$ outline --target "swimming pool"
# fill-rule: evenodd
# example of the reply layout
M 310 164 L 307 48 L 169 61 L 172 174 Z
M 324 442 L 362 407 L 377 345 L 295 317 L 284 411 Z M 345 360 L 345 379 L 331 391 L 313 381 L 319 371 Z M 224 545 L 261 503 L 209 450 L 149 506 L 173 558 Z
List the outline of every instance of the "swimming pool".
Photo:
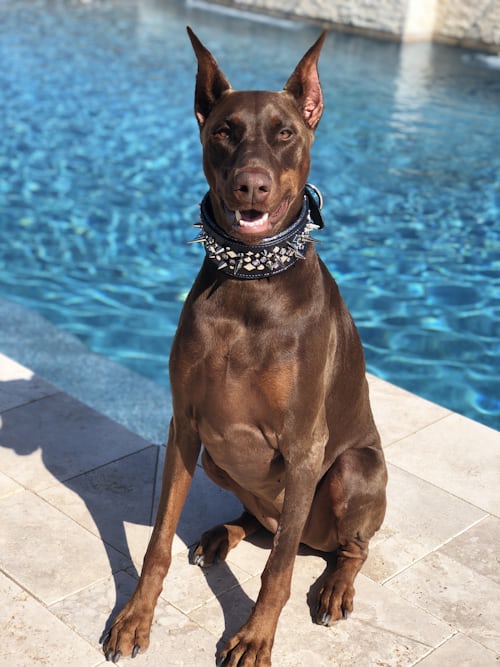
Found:
M 0 286 L 2 295 L 36 310 L 95 350 L 165 385 L 167 381 L 167 359 L 180 308 L 203 256 L 200 249 L 187 244 L 206 187 L 200 163 L 200 147 L 192 108 L 195 62 L 184 28 L 189 22 L 214 53 L 234 86 L 280 89 L 303 52 L 318 34 L 318 28 L 285 22 L 275 25 L 222 16 L 167 0 L 102 0 L 92 3 L 16 0 L 0 4 L 0 48 L 3 66 L 0 76 Z M 326 107 L 314 147 L 311 180 L 324 192 L 326 229 L 319 233 L 321 254 L 337 279 L 364 340 L 368 369 L 376 375 L 496 428 L 500 428 L 499 363 L 500 299 L 500 73 L 496 59 L 446 46 L 394 43 L 331 33 L 319 62 Z

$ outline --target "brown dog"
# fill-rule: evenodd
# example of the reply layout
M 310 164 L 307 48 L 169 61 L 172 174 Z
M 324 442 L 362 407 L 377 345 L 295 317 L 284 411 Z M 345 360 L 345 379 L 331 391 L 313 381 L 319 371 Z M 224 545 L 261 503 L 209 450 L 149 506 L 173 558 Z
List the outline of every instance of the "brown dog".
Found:
M 103 647 L 108 661 L 147 649 L 154 608 L 171 560 L 171 544 L 203 443 L 202 462 L 207 475 L 219 485 L 234 492 L 246 508 L 241 518 L 205 532 L 193 559 L 204 567 L 223 557 L 261 524 L 274 534 L 273 546 L 263 574 L 261 591 L 249 619 L 223 649 L 220 665 L 265 667 L 271 665 L 271 651 L 279 615 L 288 598 L 294 561 L 300 541 L 318 550 L 336 554 L 319 595 L 316 622 L 328 625 L 352 612 L 355 577 L 367 556 L 369 540 L 382 523 L 385 511 L 386 467 L 369 403 L 363 352 L 358 335 L 336 284 L 315 252 L 309 232 L 322 225 L 317 196 L 306 183 L 314 130 L 321 118 L 323 103 L 317 68 L 324 33 L 303 57 L 281 92 L 233 91 L 211 54 L 188 28 L 198 62 L 195 107 L 203 148 L 203 165 L 210 189 L 201 206 L 200 238 L 208 254 L 183 309 L 170 360 L 173 407 L 158 515 L 135 593 L 115 621 Z

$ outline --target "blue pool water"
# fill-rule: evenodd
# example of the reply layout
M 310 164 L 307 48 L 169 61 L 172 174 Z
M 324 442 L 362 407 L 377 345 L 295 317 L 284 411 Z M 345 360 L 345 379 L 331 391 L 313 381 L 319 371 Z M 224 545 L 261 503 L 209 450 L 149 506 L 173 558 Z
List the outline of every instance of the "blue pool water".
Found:
M 184 30 L 189 22 L 215 54 L 234 87 L 280 89 L 303 52 L 317 36 L 318 28 L 296 24 L 271 25 L 218 15 L 168 0 L 96 0 L 92 3 L 56 0 L 0 0 L 0 294 L 22 303 L 83 340 L 91 348 L 161 383 L 167 383 L 167 360 L 181 305 L 202 259 L 200 248 L 187 245 L 206 186 L 200 164 L 200 147 L 192 107 L 195 61 Z M 314 146 L 311 180 L 324 192 L 326 229 L 320 233 L 320 252 L 337 279 L 364 340 L 369 371 L 493 427 L 500 428 L 499 353 L 500 309 L 500 71 L 498 59 L 456 48 L 422 44 L 406 45 L 331 33 L 319 64 L 327 105 Z

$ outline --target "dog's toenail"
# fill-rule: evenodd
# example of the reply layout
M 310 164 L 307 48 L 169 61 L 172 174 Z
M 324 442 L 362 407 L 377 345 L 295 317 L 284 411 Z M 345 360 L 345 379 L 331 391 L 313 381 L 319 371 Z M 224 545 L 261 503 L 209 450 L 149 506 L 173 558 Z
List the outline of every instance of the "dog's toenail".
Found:
M 134 658 L 136 657 L 139 652 L 140 648 L 140 646 L 136 644 L 133 649 L 131 657 Z

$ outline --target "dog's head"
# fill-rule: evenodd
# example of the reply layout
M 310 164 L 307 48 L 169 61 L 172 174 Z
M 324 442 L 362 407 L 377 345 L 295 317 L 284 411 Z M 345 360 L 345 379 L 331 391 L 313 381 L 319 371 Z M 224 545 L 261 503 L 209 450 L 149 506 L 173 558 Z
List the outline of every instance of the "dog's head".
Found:
M 214 58 L 189 27 L 188 31 L 198 62 L 195 97 L 195 113 L 200 129 L 205 174 L 210 187 L 210 199 L 216 222 L 230 235 L 246 243 L 255 243 L 285 229 L 298 215 L 302 205 L 304 188 L 310 166 L 310 151 L 315 129 L 322 115 L 323 99 L 317 69 L 317 63 L 326 33 L 322 34 L 301 60 L 288 80 L 282 92 L 234 91 Z

